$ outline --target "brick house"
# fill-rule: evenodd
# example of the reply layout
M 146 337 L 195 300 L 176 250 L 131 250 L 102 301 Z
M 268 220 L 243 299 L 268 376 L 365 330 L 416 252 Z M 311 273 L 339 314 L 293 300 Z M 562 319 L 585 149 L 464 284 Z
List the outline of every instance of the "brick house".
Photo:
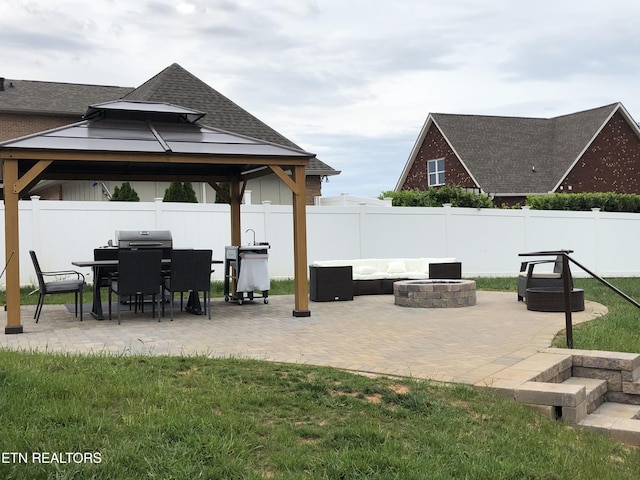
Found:
M 0 142 L 73 123 L 81 120 L 89 105 L 121 99 L 133 101 L 166 102 L 198 110 L 207 113 L 198 123 L 298 149 L 301 148 L 180 66 L 174 63 L 136 88 L 18 80 L 0 78 Z M 105 200 L 119 182 L 110 182 L 95 178 L 95 182 L 60 182 L 48 181 L 39 183 L 28 193 L 40 195 L 43 199 L 78 200 Z M 252 204 L 268 200 L 275 204 L 291 204 L 291 193 L 274 174 L 247 182 L 246 190 L 252 191 Z M 321 179 L 341 173 L 318 159 L 312 159 L 306 170 L 307 204 L 313 205 L 315 196 L 321 196 Z M 168 183 L 132 182 L 141 199 L 146 202 L 163 196 Z M 216 194 L 211 187 L 203 183 L 193 185 L 199 201 L 213 202 Z
M 608 192 L 640 194 L 640 129 L 620 102 L 610 105 L 552 118 L 534 118 L 441 114 L 429 114 L 396 185 L 395 191 L 411 189 L 423 190 L 444 185 L 453 185 L 490 195 L 496 203 L 508 205 L 523 204 L 527 196 L 554 193 Z

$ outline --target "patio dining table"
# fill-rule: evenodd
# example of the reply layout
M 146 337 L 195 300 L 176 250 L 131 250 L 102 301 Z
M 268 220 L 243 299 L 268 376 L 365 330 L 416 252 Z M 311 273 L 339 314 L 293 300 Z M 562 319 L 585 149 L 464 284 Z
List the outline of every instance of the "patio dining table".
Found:
M 89 260 L 71 261 L 72 265 L 84 268 L 92 268 L 93 272 L 93 300 L 91 314 L 96 320 L 104 320 L 104 314 L 102 306 L 101 291 L 101 287 L 97 273 L 99 268 L 110 267 L 117 267 L 119 263 L 117 259 L 109 259 L 107 260 Z M 186 310 L 197 315 L 202 315 L 202 307 L 198 295 L 191 291 L 187 303 Z M 168 259 L 162 259 L 162 264 L 170 266 L 172 260 Z M 211 264 L 220 264 L 225 263 L 221 260 L 212 260 Z

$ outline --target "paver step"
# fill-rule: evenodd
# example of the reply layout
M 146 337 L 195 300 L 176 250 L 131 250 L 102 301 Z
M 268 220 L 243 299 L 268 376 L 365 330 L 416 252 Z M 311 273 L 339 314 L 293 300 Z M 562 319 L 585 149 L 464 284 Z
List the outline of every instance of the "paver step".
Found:
M 599 379 L 578 377 L 571 377 L 563 382 L 565 384 L 584 386 L 586 391 L 587 413 L 588 414 L 593 412 L 603 404 L 604 400 L 604 396 L 607 391 L 607 381 Z
M 620 418 L 631 419 L 636 419 L 640 418 L 640 405 L 635 405 L 612 402 L 605 402 L 592 413 L 598 415 L 603 415 Z
M 602 406 L 593 413 L 588 415 L 577 424 L 580 427 L 597 431 L 608 436 L 613 439 L 631 445 L 640 446 L 640 420 L 630 417 L 630 415 L 637 415 L 640 410 L 640 406 L 635 406 L 635 410 L 633 405 L 621 404 L 613 402 L 605 402 Z

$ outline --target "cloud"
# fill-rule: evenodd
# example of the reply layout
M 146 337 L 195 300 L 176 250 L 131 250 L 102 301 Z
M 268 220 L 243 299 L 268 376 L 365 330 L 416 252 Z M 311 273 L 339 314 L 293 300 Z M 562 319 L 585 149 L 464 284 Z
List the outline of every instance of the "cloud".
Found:
M 640 3 L 614 0 L 605 6 L 594 0 L 563 2 L 543 0 L 533 3 L 494 0 L 479 2 L 472 0 L 402 0 L 376 3 L 369 0 L 118 0 L 87 1 L 73 0 L 8 0 L 0 3 L 0 75 L 12 78 L 115 85 L 136 87 L 169 65 L 176 62 L 287 137 L 343 173 L 322 187 L 327 191 L 375 196 L 394 185 L 429 112 L 549 117 L 622 101 L 632 115 L 640 110 L 640 95 L 636 85 Z
M 61 52 L 86 53 L 91 51 L 95 48 L 80 36 L 61 35 L 57 32 L 50 30 L 46 32 L 10 27 L 0 29 L 0 43 L 3 49 L 16 49 L 25 50 L 31 53 L 37 52 L 48 55 L 52 52 Z

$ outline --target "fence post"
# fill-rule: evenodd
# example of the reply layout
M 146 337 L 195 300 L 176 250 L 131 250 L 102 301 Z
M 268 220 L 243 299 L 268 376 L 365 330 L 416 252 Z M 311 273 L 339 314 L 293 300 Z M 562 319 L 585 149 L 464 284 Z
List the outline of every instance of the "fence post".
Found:
M 444 209 L 445 220 L 444 237 L 445 252 L 444 255 L 446 258 L 449 254 L 449 244 L 448 240 L 449 236 L 450 222 L 449 220 L 451 215 L 452 209 L 452 203 L 444 203 L 442 206 Z
M 262 200 L 263 210 L 263 221 L 264 241 L 271 241 L 269 231 L 270 231 L 269 226 L 272 222 L 271 213 L 271 209 L 272 201 L 268 200 Z
M 364 237 L 363 232 L 364 232 L 367 219 L 366 218 L 365 206 L 359 203 L 358 208 L 359 221 L 358 228 L 358 234 L 359 256 L 361 258 L 363 258 L 363 239 Z
M 40 206 L 39 201 L 41 197 L 37 195 L 32 195 L 34 196 L 30 196 L 31 202 L 27 203 L 31 208 L 31 215 L 32 231 L 31 246 L 28 250 L 33 250 L 41 255 L 42 255 L 40 240 L 42 235 L 41 234 L 41 225 Z
M 528 240 L 529 236 L 528 231 L 530 216 L 530 206 L 524 204 L 521 208 L 523 215 L 523 235 L 524 245 L 523 250 L 528 251 L 533 247 L 529 247 Z
M 600 213 L 601 209 L 597 207 L 592 208 L 594 222 L 593 223 L 593 238 L 594 260 L 594 270 L 600 275 L 599 264 L 599 233 Z
M 154 220 L 155 222 L 155 227 L 153 228 L 159 229 L 163 228 L 162 227 L 163 213 L 163 208 L 162 210 L 163 204 L 163 198 L 154 198 L 155 216 Z

